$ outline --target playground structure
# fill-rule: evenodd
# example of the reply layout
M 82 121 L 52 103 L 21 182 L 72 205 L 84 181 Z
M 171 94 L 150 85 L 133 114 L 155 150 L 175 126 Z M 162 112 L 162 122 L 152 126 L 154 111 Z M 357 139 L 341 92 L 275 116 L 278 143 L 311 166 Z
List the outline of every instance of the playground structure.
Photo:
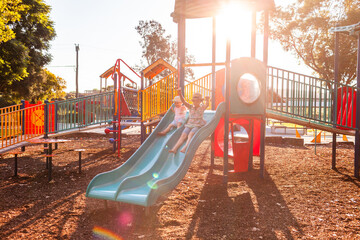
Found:
M 129 103 L 124 82 L 128 80 L 134 82 L 121 72 L 120 64 L 125 62 L 120 59 L 116 62 L 113 72 L 114 92 L 104 93 L 87 97 L 65 101 L 49 102 L 33 106 L 18 105 L 1 110 L 2 138 L 2 146 L 6 147 L 19 140 L 75 129 L 111 121 L 113 128 L 107 131 L 114 133 L 114 147 L 120 155 L 121 141 L 121 125 L 141 125 L 143 144 L 126 163 L 110 172 L 98 175 L 88 186 L 87 197 L 126 202 L 146 206 L 154 204 L 159 196 L 173 189 L 186 173 L 197 148 L 203 140 L 214 132 L 212 162 L 214 156 L 224 156 L 224 181 L 227 182 L 228 168 L 228 156 L 234 157 L 234 172 L 242 172 L 252 168 L 252 155 L 260 155 L 260 175 L 263 176 L 265 155 L 264 146 L 266 117 L 330 132 L 356 136 L 354 168 L 354 175 L 359 178 L 359 144 L 360 118 L 355 115 L 360 113 L 356 108 L 356 99 L 360 96 L 359 87 L 360 77 L 358 65 L 358 87 L 347 86 L 336 81 L 337 74 L 334 82 L 304 75 L 278 68 L 267 66 L 268 11 L 272 8 L 271 3 L 253 11 L 265 11 L 264 46 L 263 62 L 255 59 L 255 41 L 252 41 L 251 58 L 243 58 L 230 61 L 230 42 L 227 43 L 227 55 L 225 63 L 215 63 L 215 44 L 213 44 L 213 63 L 185 65 L 185 18 L 213 16 L 212 9 L 207 9 L 205 13 L 192 5 L 184 6 L 181 1 L 176 1 L 175 10 L 173 16 L 179 27 L 179 50 L 180 68 L 161 80 L 145 88 L 144 81 L 146 71 L 142 73 L 141 89 L 137 91 L 138 99 L 137 111 L 141 117 L 141 122 L 133 122 L 127 117 L 134 114 L 134 106 Z M 156 133 L 161 130 L 171 122 L 173 115 L 169 109 L 178 83 L 183 90 L 186 101 L 190 100 L 194 92 L 199 92 L 206 96 L 212 96 L 212 108 L 204 114 L 208 124 L 196 134 L 185 154 L 179 153 L 172 155 L 167 152 L 181 134 L 182 128 L 173 131 L 163 137 L 158 137 Z M 212 73 L 185 85 L 184 68 L 198 66 L 212 66 Z M 237 124 L 243 127 L 248 134 L 245 141 L 237 141 L 233 131 Z M 333 156 L 332 167 L 336 169 L 336 138 L 333 138 Z M 151 132 L 152 124 L 162 117 L 158 125 L 145 141 L 146 132 Z M 35 119 L 35 127 L 29 131 L 27 119 Z M 225 69 L 215 71 L 215 65 L 224 65 Z M 348 29 L 359 30 L 359 24 Z M 28 114 L 35 115 L 29 118 Z M 230 132 L 232 137 L 229 142 Z
M 222 147 L 218 144 L 217 153 L 224 156 L 224 182 L 227 183 L 229 148 L 229 124 L 231 125 L 234 165 L 234 172 L 246 171 L 252 168 L 252 157 L 255 152 L 260 154 L 260 175 L 264 177 L 265 143 L 265 122 L 266 116 L 288 122 L 333 132 L 334 136 L 338 133 L 354 134 L 353 130 L 360 131 L 349 124 L 348 118 L 352 119 L 352 115 L 342 109 L 356 105 L 351 102 L 355 90 L 359 97 L 360 93 L 356 87 L 351 89 L 352 94 L 341 94 L 341 98 L 337 101 L 337 94 L 338 85 L 327 81 L 267 66 L 268 23 L 269 11 L 274 5 L 273 1 L 269 1 L 254 11 L 261 10 L 265 11 L 264 46 L 263 63 L 255 59 L 255 38 L 252 42 L 251 58 L 243 58 L 230 61 L 230 40 L 227 41 L 226 63 L 215 63 L 215 45 L 213 40 L 213 62 L 209 64 L 185 64 L 185 18 L 212 17 L 217 7 L 215 3 L 201 7 L 201 3 L 195 1 L 186 3 L 180 0 L 175 3 L 175 11 L 172 15 L 178 26 L 179 37 L 178 42 L 179 66 L 178 82 L 186 97 L 190 99 L 192 91 L 186 88 L 190 85 L 185 85 L 184 68 L 198 66 L 212 66 L 212 74 L 198 80 L 201 84 L 195 83 L 198 88 L 204 95 L 212 95 L 212 109 L 215 109 L 217 97 L 223 95 L 224 102 L 219 104 L 215 113 L 207 112 L 207 125 L 195 134 L 184 154 L 178 152 L 173 156 L 168 151 L 179 137 L 183 127 L 172 132 L 163 137 L 159 137 L 155 134 L 164 128 L 173 119 L 169 110 L 155 130 L 132 157 L 123 165 L 109 172 L 97 175 L 88 186 L 86 196 L 94 198 L 124 202 L 140 205 L 147 207 L 153 205 L 159 196 L 172 190 L 183 178 L 190 164 L 191 159 L 200 143 L 216 129 L 212 125 L 218 125 L 220 120 L 219 116 L 224 115 L 223 126 L 223 132 L 219 130 L 216 139 L 212 138 L 212 142 L 219 142 L 219 135 L 223 134 Z M 169 97 L 169 91 L 173 97 L 173 90 L 164 90 L 164 86 L 168 86 L 175 78 L 171 76 L 158 82 L 153 86 L 141 90 L 142 101 L 156 91 L 156 98 L 150 98 L 147 106 L 142 105 L 142 121 L 150 119 L 164 113 L 159 104 Z M 245 128 L 249 135 L 247 143 L 235 142 L 233 125 L 237 123 Z M 224 80 L 225 91 L 216 84 L 220 77 L 216 76 L 215 65 L 225 65 Z M 335 167 L 336 140 L 333 136 L 333 169 Z M 355 176 L 358 176 L 358 157 L 355 153 Z M 332 108 L 332 104 L 339 104 L 340 108 Z M 212 150 L 211 160 L 213 164 L 214 151 Z M 255 16 L 255 23 L 253 17 L 253 26 L 257 25 Z M 177 86 L 172 82 L 171 86 Z M 259 132 L 254 131 L 255 127 Z

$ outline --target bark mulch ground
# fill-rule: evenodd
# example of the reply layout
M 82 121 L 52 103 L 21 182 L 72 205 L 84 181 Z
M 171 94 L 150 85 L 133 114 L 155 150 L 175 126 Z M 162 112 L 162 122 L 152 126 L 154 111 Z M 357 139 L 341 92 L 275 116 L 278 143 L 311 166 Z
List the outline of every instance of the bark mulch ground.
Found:
M 199 148 L 186 176 L 174 190 L 152 207 L 148 216 L 142 207 L 109 202 L 107 210 L 104 206 L 104 201 L 85 197 L 86 187 L 96 174 L 110 170 L 122 164 L 139 146 L 139 136 L 128 136 L 123 138 L 122 158 L 118 159 L 104 135 L 79 134 L 64 136 L 74 141 L 60 144 L 53 161 L 53 181 L 48 184 L 45 159 L 41 154 L 41 146 L 29 146 L 19 161 L 19 177 L 13 177 L 13 156 L 9 154 L 0 159 L 0 239 L 110 239 L 110 231 L 121 239 L 360 239 L 360 181 L 353 177 L 353 147 L 339 147 L 337 151 L 337 171 L 331 170 L 331 148 L 327 146 L 317 147 L 317 156 L 312 147 L 294 147 L 283 145 L 266 145 L 266 171 L 264 179 L 259 178 L 259 163 L 256 157 L 254 163 L 254 170 L 246 173 L 229 174 L 228 185 L 223 185 L 223 171 L 222 158 L 216 158 L 214 167 L 210 168 L 210 140 L 206 140 Z M 78 173 L 78 153 L 71 150 L 84 147 L 82 173 Z

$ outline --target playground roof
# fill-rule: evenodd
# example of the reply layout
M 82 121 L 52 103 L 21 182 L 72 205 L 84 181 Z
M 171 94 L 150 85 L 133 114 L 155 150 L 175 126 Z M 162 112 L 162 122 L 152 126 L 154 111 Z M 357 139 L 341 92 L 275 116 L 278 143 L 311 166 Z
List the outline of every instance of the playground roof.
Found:
M 101 73 L 100 78 L 107 78 L 111 76 L 114 70 L 114 66 L 111 67 L 102 74 Z
M 175 3 L 174 11 L 171 15 L 173 18 L 174 22 L 178 22 L 179 17 L 182 15 L 186 18 L 203 18 L 215 16 L 218 14 L 223 5 L 229 2 L 239 2 L 254 6 L 255 6 L 256 11 L 259 11 L 267 9 L 273 9 L 275 6 L 274 0 L 176 0 Z
M 157 75 L 163 71 L 163 70 L 168 69 L 172 72 L 176 72 L 178 70 L 172 66 L 164 60 L 160 58 L 142 71 L 144 75 L 144 77 L 148 79 L 152 79 Z

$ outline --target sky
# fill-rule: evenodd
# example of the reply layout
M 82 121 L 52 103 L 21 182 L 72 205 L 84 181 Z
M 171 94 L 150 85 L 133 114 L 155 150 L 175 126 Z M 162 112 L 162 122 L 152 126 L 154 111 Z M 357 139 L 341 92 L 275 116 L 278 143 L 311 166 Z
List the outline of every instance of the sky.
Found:
M 141 39 L 135 29 L 140 20 L 157 20 L 166 30 L 166 34 L 170 34 L 173 40 L 177 40 L 177 25 L 170 16 L 174 9 L 175 0 L 90 0 L 43 0 L 52 8 L 50 17 L 54 24 L 57 35 L 55 40 L 51 41 L 51 47 L 49 51 L 52 56 L 52 62 L 46 66 L 54 74 L 63 78 L 67 83 L 66 92 L 75 91 L 75 71 L 76 57 L 75 44 L 79 44 L 79 92 L 86 90 L 100 89 L 100 75 L 109 68 L 114 65 L 117 59 L 121 59 L 131 66 L 140 63 L 142 50 L 139 43 Z M 219 18 L 217 28 L 217 62 L 225 62 L 226 35 L 230 34 L 232 40 L 231 51 L 231 59 L 250 56 L 250 33 L 251 13 L 241 12 L 236 20 L 231 25 L 227 25 Z M 186 46 L 190 54 L 194 55 L 196 63 L 211 63 L 212 35 L 212 19 L 192 19 L 186 21 Z M 312 74 L 311 70 L 304 65 L 300 65 L 295 56 L 283 51 L 279 43 L 269 41 L 269 65 L 305 74 Z M 263 37 L 261 33 L 257 33 L 257 51 L 256 58 L 262 60 L 262 45 Z M 197 78 L 211 72 L 210 66 L 194 69 Z M 290 0 L 275 0 L 275 4 L 288 4 Z M 112 85 L 112 80 L 108 79 L 108 85 Z M 136 81 L 137 77 L 128 75 Z

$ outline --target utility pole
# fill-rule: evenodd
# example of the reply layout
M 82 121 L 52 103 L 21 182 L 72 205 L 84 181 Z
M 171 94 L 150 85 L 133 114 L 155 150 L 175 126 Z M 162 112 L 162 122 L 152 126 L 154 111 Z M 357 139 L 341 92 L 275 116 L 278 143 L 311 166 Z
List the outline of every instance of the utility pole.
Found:
M 75 44 L 76 56 L 76 97 L 77 99 L 79 94 L 78 83 L 78 58 L 79 44 Z

